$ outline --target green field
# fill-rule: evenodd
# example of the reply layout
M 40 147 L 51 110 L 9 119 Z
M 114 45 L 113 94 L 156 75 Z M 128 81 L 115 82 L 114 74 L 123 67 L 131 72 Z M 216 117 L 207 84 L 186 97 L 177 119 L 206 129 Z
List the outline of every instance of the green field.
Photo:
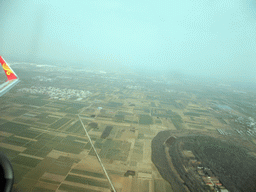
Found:
M 74 173 L 84 175 L 95 177 L 102 178 L 106 178 L 104 174 L 103 173 L 99 173 L 87 171 L 84 170 L 72 169 L 71 173 Z
M 172 121 L 172 122 L 178 131 L 179 130 L 183 129 L 182 123 L 183 123 L 182 117 L 177 113 L 173 112 L 172 112 L 170 110 L 169 115 L 170 113 L 170 117 Z
M 22 109 L 18 109 L 16 110 L 15 110 L 9 113 L 9 115 L 14 116 L 19 116 L 27 112 L 27 110 Z
M 66 176 L 69 172 L 74 162 L 75 163 L 79 162 L 71 158 L 67 157 L 60 156 L 59 158 L 50 164 L 49 163 L 49 167 L 47 168 L 49 173 L 50 173 Z
M 39 118 L 39 120 L 37 122 L 49 124 L 51 124 L 58 120 L 59 120 L 59 118 L 53 117 L 48 116 L 48 113 L 42 113 L 39 115 L 35 117 Z
M 65 184 L 61 184 L 61 187 L 60 185 L 59 190 L 67 191 L 68 192 L 99 192 L 101 191 L 95 190 L 82 188 L 80 187 L 72 186 Z
M 34 120 L 31 120 L 23 118 L 16 118 L 13 120 L 21 123 L 29 124 L 34 126 L 35 122 Z
M 103 139 L 99 138 L 101 139 L 97 139 L 94 144 L 94 147 L 100 149 L 101 149 L 103 145 L 102 141 L 103 143 Z
M 194 110 L 194 111 L 202 113 L 209 113 L 209 111 L 207 110 L 195 109 Z
M 224 124 L 228 124 L 227 123 L 222 117 L 216 117 L 220 123 Z
M 188 125 L 192 128 L 203 129 L 206 127 L 200 125 L 196 125 L 190 124 Z
M 28 148 L 24 151 L 23 152 L 24 154 L 33 155 L 34 155 L 39 151 L 37 149 L 33 148 Z
M 20 124 L 11 122 L 7 122 L 1 125 L 0 126 L 0 131 L 2 131 L 15 134 L 20 135 L 20 134 L 22 131 L 26 131 L 28 127 L 27 125 Z
M 47 101 L 40 99 L 36 98 L 20 97 L 16 97 L 11 99 L 8 101 L 12 102 L 25 105 L 29 105 L 42 106 L 49 103 L 49 101 Z
M 0 151 L 4 153 L 8 158 L 10 160 L 11 160 L 17 156 L 17 154 L 18 156 L 20 152 L 19 152 L 12 150 L 4 148 L 1 148 L 0 146 Z
M 67 118 L 63 118 L 61 119 L 60 119 L 54 123 L 50 125 L 49 129 L 50 128 L 55 129 L 58 129 L 69 121 L 71 120 Z
M 18 135 L 24 137 L 30 138 L 34 138 L 38 136 L 38 135 L 42 133 L 40 132 L 35 130 L 29 129 L 28 129 L 24 130 L 24 131 L 19 133 Z
M 156 122 L 154 123 L 161 124 L 162 122 L 162 121 L 158 119 L 154 121 Z
M 35 187 L 33 190 L 33 192 L 55 192 L 55 190 L 46 189 L 46 188 Z
M 29 142 L 28 140 L 23 139 L 12 136 L 8 137 L 3 140 L 3 143 L 5 143 L 13 145 L 22 146 Z
M 62 151 L 64 152 L 78 154 L 82 152 L 86 147 L 86 145 L 84 143 L 76 142 L 76 137 L 68 136 L 62 140 L 58 145 L 53 148 L 56 150 Z
M 32 158 L 19 155 L 17 156 L 13 159 L 12 160 L 12 161 L 10 162 L 15 163 L 19 165 L 23 165 L 29 167 L 36 167 L 41 161 L 42 160 Z
M 0 125 L 6 123 L 7 121 L 8 120 L 0 119 Z
M 111 102 L 110 102 L 105 105 L 108 107 L 113 107 L 114 108 L 119 107 L 123 105 L 123 103 Z
M 36 152 L 35 156 L 42 157 L 43 158 L 47 156 L 52 150 L 52 148 L 49 148 L 45 146 L 46 147 L 44 147 L 40 150 Z
M 173 125 L 175 126 L 177 130 L 179 130 L 183 129 L 183 128 L 182 124 L 178 121 L 174 120 L 172 120 Z
M 82 184 L 95 186 L 105 188 L 109 188 L 109 183 L 106 181 L 98 181 L 95 179 L 81 177 L 73 175 L 68 175 L 65 180 L 68 181 L 74 182 L 76 183 L 80 183 Z
M 64 108 L 59 110 L 59 112 L 67 113 L 74 114 L 78 114 L 80 109 L 71 107 L 67 107 L 69 108 Z
M 25 174 L 29 172 L 31 169 L 31 168 L 24 166 L 23 166 L 13 163 L 12 165 L 14 172 L 14 183 L 16 184 L 21 181 Z
M 124 120 L 125 116 L 126 115 L 120 114 L 116 114 L 114 120 L 118 122 L 122 122 Z
M 129 153 L 130 147 L 131 144 L 127 142 L 116 140 L 114 140 L 106 139 L 102 147 L 102 149 L 99 154 L 100 157 L 102 158 L 106 158 L 114 160 L 126 161 Z
M 148 125 L 153 123 L 153 121 L 152 117 L 151 117 L 148 115 L 140 115 L 139 124 L 141 124 Z
M 193 112 L 183 112 L 183 114 L 187 116 L 191 116 L 200 117 L 201 114 Z
M 82 126 L 81 122 L 79 121 L 78 121 L 72 125 L 67 129 L 66 128 L 66 132 L 75 133 L 76 133 L 80 135 L 80 134 L 85 135 L 85 132 L 83 127 Z

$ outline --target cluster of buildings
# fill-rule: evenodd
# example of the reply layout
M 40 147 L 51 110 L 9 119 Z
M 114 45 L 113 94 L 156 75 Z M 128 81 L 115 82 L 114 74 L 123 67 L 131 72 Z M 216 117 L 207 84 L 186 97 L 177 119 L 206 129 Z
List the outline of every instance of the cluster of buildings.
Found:
M 37 76 L 32 78 L 34 80 L 44 81 L 45 82 L 51 81 L 54 79 L 42 76 Z
M 228 191 L 222 184 L 219 180 L 213 173 L 209 168 L 202 166 L 202 164 L 199 160 L 198 162 L 192 151 L 188 150 L 184 150 L 183 152 L 183 156 L 190 160 L 189 161 L 188 165 L 196 168 L 196 172 L 203 181 L 210 191 L 221 192 L 228 192 Z
M 236 128 L 236 132 L 241 135 L 245 135 L 246 134 L 250 136 L 256 136 L 256 130 L 250 130 L 250 129 L 245 132 L 241 131 L 243 130 L 237 130 Z
M 141 90 L 143 88 L 141 86 L 127 85 L 126 88 L 129 89 Z
M 66 100 L 70 99 L 71 98 L 77 98 L 77 100 L 81 100 L 88 97 L 88 96 L 92 94 L 90 91 L 79 90 L 71 89 L 66 89 L 68 88 L 63 89 L 52 87 L 37 87 L 33 86 L 30 88 L 24 88 L 17 90 L 26 93 L 37 94 L 41 94 L 48 95 L 51 99 Z
M 200 175 L 205 184 L 205 185 L 209 186 L 210 190 L 220 192 L 228 192 L 228 190 L 220 183 L 219 179 L 215 176 L 214 175 L 210 169 L 206 167 L 202 167 L 198 166 L 197 169 L 198 174 Z
M 47 82 L 56 80 L 61 79 L 61 80 L 65 79 L 66 80 L 77 79 L 79 78 L 75 78 L 66 76 L 57 76 L 53 78 L 51 78 L 43 76 L 37 76 L 32 78 L 33 80 L 37 80 L 43 82 Z
M 241 117 L 236 118 L 235 121 L 235 122 L 241 124 L 239 125 L 243 125 L 243 127 L 250 129 L 256 129 L 256 123 L 252 117 L 244 118 L 240 116 Z
M 221 129 L 216 129 L 220 134 L 224 135 L 228 135 L 228 133 L 227 133 Z

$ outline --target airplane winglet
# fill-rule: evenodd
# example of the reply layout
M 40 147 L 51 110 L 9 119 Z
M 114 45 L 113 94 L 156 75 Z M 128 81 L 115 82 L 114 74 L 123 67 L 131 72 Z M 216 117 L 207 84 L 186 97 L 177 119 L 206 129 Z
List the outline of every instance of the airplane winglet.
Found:
M 4 70 L 7 77 L 8 81 L 16 79 L 18 79 L 18 77 L 15 73 L 5 61 L 2 57 L 1 55 L 0 57 L 0 62 Z

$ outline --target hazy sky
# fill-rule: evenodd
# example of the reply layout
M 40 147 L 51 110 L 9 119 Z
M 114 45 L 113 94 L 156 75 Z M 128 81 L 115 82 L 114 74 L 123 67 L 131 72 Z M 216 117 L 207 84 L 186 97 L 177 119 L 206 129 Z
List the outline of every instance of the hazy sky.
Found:
M 98 67 L 124 70 L 169 71 L 175 71 L 190 74 L 208 75 L 214 77 L 226 77 L 255 81 L 256 63 L 256 0 L 164 0 L 160 1 L 142 0 L 84 0 L 78 1 L 53 0 L 35 1 L 30 0 L 18 1 L 2 0 L 0 4 L 0 54 L 7 59 L 17 58 L 26 59 L 34 58 L 70 61 L 93 64 Z

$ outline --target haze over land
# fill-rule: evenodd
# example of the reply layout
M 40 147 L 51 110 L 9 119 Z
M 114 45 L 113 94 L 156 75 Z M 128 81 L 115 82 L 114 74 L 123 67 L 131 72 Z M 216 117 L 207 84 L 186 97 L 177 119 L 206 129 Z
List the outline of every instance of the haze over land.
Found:
M 185 191 L 198 192 L 226 190 L 233 191 L 255 191 L 255 179 L 253 175 L 256 161 L 256 101 L 255 92 L 238 89 L 233 86 L 194 79 L 186 82 L 182 76 L 168 80 L 135 74 L 110 73 L 102 71 L 93 71 L 77 69 L 73 66 L 59 67 L 54 67 L 50 65 L 23 63 L 14 64 L 13 68 L 22 81 L 10 91 L 0 98 L 0 149 L 10 160 L 14 169 L 14 181 L 13 192 L 20 191 L 77 191 L 110 192 L 110 186 L 101 168 L 83 127 L 77 116 L 79 114 L 106 169 L 115 187 L 118 192 L 139 192 L 143 191 L 156 192 L 168 192 Z
M 256 39 L 255 33 L 256 29 L 256 2 L 249 0 L 237 0 L 231 1 L 227 0 L 163 1 L 131 1 L 115 0 L 105 1 L 101 0 L 91 1 L 78 1 L 74 3 L 66 1 L 35 1 L 15 2 L 6 0 L 1 3 L 0 10 L 1 14 L 0 23 L 0 53 L 9 61 L 49 62 L 49 61 L 62 63 L 77 64 L 90 68 L 114 71 L 123 71 L 151 73 L 157 71 L 168 75 L 169 71 L 181 74 L 189 74 L 240 81 L 255 81 L 256 61 L 256 49 L 254 43 Z
M 97 152 L 117 192 L 170 192 L 183 191 L 198 192 L 255 191 L 256 137 L 256 67 L 255 63 L 256 57 L 256 1 L 248 0 L 222 0 L 140 1 L 108 0 L 78 1 L 74 2 L 51 0 L 14 2 L 6 0 L 0 3 L 0 53 L 19 77 L 21 82 L 0 98 L 0 151 L 6 155 L 12 164 L 14 171 L 14 180 L 13 191 L 69 191 L 110 192 L 112 188 L 96 156 Z M 0 69 L 0 85 L 7 81 L 4 72 Z

